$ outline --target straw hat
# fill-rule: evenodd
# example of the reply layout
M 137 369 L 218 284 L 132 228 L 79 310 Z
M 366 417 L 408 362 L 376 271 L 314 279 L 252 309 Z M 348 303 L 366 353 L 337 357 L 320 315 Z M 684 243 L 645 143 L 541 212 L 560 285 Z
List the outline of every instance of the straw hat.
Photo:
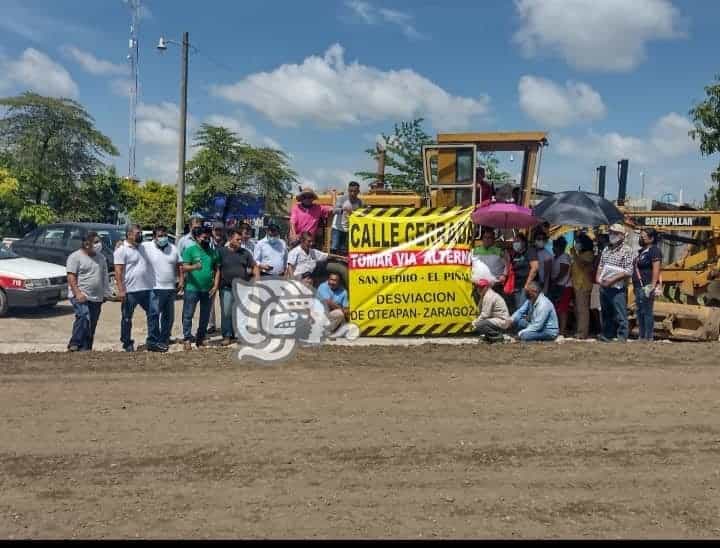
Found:
M 625 226 L 619 223 L 615 223 L 610 226 L 608 230 L 610 231 L 608 232 L 614 232 L 624 234 L 626 233 Z
M 310 195 L 313 199 L 317 199 L 318 197 L 314 190 L 309 187 L 305 187 L 301 189 L 301 191 L 296 195 L 297 200 L 301 200 L 305 195 Z

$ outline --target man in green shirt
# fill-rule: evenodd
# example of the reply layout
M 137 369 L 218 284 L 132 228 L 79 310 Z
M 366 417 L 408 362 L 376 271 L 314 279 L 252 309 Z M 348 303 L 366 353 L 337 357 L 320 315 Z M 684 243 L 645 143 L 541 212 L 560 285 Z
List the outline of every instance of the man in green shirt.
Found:
M 210 248 L 210 233 L 201 227 L 197 227 L 192 229 L 194 241 L 182 252 L 183 269 L 185 273 L 184 302 L 182 314 L 184 349 L 188 350 L 192 348 L 192 320 L 197 304 L 200 304 L 199 322 L 195 338 L 196 345 L 200 347 L 204 345 L 210 313 L 211 299 L 218 290 L 220 278 L 220 272 L 218 268 L 219 260 L 217 252 Z

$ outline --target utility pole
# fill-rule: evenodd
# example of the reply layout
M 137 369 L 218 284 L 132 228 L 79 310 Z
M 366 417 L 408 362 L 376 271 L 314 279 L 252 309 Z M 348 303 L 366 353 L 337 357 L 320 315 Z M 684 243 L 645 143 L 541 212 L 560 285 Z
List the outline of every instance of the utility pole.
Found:
M 189 33 L 184 31 L 182 41 L 181 68 L 180 93 L 179 128 L 178 168 L 177 179 L 177 195 L 176 218 L 175 236 L 177 240 L 183 235 L 184 219 L 185 170 L 186 146 L 187 93 L 188 73 L 188 63 Z
M 645 185 L 645 172 L 644 170 L 640 172 L 641 182 L 641 199 L 644 199 Z

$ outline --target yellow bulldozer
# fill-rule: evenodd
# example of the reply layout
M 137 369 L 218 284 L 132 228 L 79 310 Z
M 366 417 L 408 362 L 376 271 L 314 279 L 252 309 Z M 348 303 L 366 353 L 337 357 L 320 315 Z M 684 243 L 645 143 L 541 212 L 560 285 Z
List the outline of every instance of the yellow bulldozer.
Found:
M 535 131 L 531 132 L 454 133 L 439 133 L 435 144 L 424 146 L 422 151 L 424 186 L 422 193 L 389 188 L 385 181 L 385 150 L 382 144 L 377 144 L 377 178 L 360 197 L 366 206 L 390 208 L 419 207 L 469 207 L 479 202 L 479 190 L 476 175 L 483 153 L 508 152 L 518 155 L 518 163 L 522 168 L 519 181 L 487 181 L 505 189 L 509 197 L 514 195 L 521 204 L 527 206 L 533 202 L 536 194 L 536 181 L 543 149 L 548 143 L 546 132 Z M 338 272 L 347 283 L 346 257 L 331 255 L 327 266 L 328 272 Z M 326 252 L 330 252 L 329 246 L 332 221 L 332 216 L 317 236 L 316 246 Z M 342 192 L 331 191 L 318 196 L 317 204 L 334 206 Z M 288 212 L 296 200 L 293 196 L 288 204 Z

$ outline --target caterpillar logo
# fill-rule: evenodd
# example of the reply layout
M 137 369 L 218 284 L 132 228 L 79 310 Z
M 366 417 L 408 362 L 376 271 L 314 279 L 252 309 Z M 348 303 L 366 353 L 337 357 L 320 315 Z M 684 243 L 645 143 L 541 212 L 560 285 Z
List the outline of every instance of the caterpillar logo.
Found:
M 639 226 L 658 227 L 686 227 L 707 226 L 711 226 L 711 220 L 709 216 L 648 216 L 644 217 L 631 217 L 632 221 Z
M 363 336 L 446 336 L 472 331 L 471 322 L 477 317 L 477 307 L 473 299 L 470 278 L 471 251 L 475 228 L 471 220 L 472 208 L 448 207 L 441 208 L 369 207 L 357 210 L 350 216 L 348 265 L 351 320 L 358 325 Z

